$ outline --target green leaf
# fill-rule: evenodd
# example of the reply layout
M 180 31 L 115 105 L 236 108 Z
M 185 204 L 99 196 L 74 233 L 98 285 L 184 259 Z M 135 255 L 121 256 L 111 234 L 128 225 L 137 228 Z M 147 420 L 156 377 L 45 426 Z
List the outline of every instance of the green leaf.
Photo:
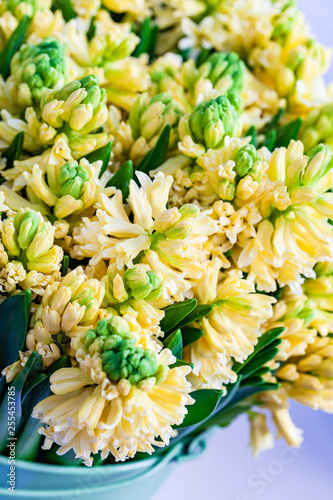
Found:
M 2 157 L 6 158 L 7 160 L 5 170 L 12 168 L 13 168 L 14 164 L 14 161 L 18 160 L 21 154 L 23 146 L 24 138 L 24 132 L 22 131 L 17 134 L 14 138 L 9 147 L 3 152 Z
M 250 144 L 255 146 L 256 148 L 257 142 L 257 134 L 255 126 L 251 126 L 244 135 L 246 137 L 251 136 L 251 139 Z
M 281 127 L 277 131 L 277 137 L 275 147 L 288 147 L 291 140 L 296 140 L 303 120 L 299 117 L 293 121 Z
M 102 161 L 102 165 L 99 174 L 99 178 L 102 178 L 101 177 L 106 170 L 110 161 L 111 154 L 113 143 L 111 140 L 110 142 L 86 155 L 81 158 L 80 159 L 84 158 L 90 162 L 88 163 L 92 163 L 96 161 L 101 160 Z
M 183 421 L 180 425 L 176 427 L 178 429 L 195 425 L 205 420 L 213 413 L 217 406 L 223 394 L 223 390 L 207 389 L 201 389 L 191 393 L 191 397 L 195 400 L 194 404 L 187 407 L 188 412 Z
M 151 59 L 154 54 L 157 39 L 158 31 L 158 26 L 153 22 L 151 18 L 146 18 L 142 24 L 139 33 L 140 41 L 135 50 L 133 54 L 134 57 L 139 57 L 142 53 L 147 53 Z
M 32 390 L 44 380 L 48 378 L 46 374 L 42 373 L 40 373 L 30 378 L 26 382 L 24 385 L 22 395 L 22 404 L 23 404 L 26 398 Z
M 134 171 L 132 161 L 129 160 L 123 164 L 121 168 L 114 174 L 108 182 L 106 187 L 113 186 L 117 189 L 121 190 L 123 195 L 123 199 L 126 200 L 129 194 L 129 185 L 132 178 L 133 180 Z
M 177 330 L 168 336 L 163 342 L 164 346 L 172 351 L 173 355 L 178 359 L 181 360 L 182 356 L 182 351 L 183 347 L 181 331 L 182 330 L 178 329 Z
M 278 347 L 269 347 L 264 349 L 241 369 L 238 373 L 242 374 L 244 378 L 248 377 L 252 375 L 259 369 L 264 366 L 264 365 L 275 357 L 279 351 Z M 279 339 L 279 343 L 281 343 L 283 339 Z
M 31 301 L 31 293 L 28 289 L 27 291 L 9 297 L 0 304 L 0 340 L 1 344 L 0 357 L 0 371 L 11 364 L 17 359 L 19 350 L 22 350 L 25 342 L 25 338 L 28 326 L 30 313 Z
M 233 371 L 239 373 L 245 366 L 247 364 L 263 349 L 268 346 L 278 338 L 282 334 L 285 329 L 284 327 L 278 327 L 280 328 L 275 328 L 268 331 L 263 334 L 259 339 L 257 344 L 254 349 L 253 353 L 242 363 L 235 362 L 232 367 Z
M 231 404 L 232 405 L 239 403 L 239 402 L 256 394 L 261 392 L 265 392 L 271 390 L 276 390 L 279 388 L 279 384 L 267 383 L 262 383 L 264 384 L 256 385 L 246 385 L 238 390 L 234 398 L 232 399 Z
M 30 18 L 26 15 L 22 17 L 22 18 L 19 24 L 5 44 L 0 54 L 0 73 L 5 80 L 10 74 L 10 64 L 12 59 L 14 55 L 20 48 L 25 38 L 30 22 Z
M 170 137 L 171 126 L 168 123 L 164 128 L 154 148 L 142 159 L 137 168 L 137 170 L 141 171 L 149 175 L 149 171 L 157 168 L 164 162 L 165 158 L 168 148 Z
M 277 137 L 277 133 L 276 129 L 272 129 L 267 132 L 263 145 L 263 146 L 268 147 L 266 148 L 270 151 L 273 151 L 274 148 L 276 143 Z
M 210 304 L 206 304 L 208 305 L 197 305 L 177 326 L 180 328 L 186 326 L 191 323 L 199 321 L 202 318 L 208 316 L 214 307 L 214 305 Z
M 42 357 L 35 351 L 33 351 L 30 356 L 27 362 L 21 371 L 12 382 L 9 387 L 15 392 L 15 396 L 4 397 L 0 407 L 0 453 L 4 451 L 6 448 L 8 433 L 8 424 L 9 412 L 13 411 L 15 416 L 15 436 L 19 434 L 21 422 L 23 417 L 22 408 L 22 399 L 23 387 L 31 371 L 41 369 L 42 367 Z M 9 405 L 9 401 L 13 401 L 14 403 Z M 14 401 L 10 398 L 14 397 Z
M 69 265 L 69 257 L 68 255 L 64 255 L 62 263 L 61 271 L 61 275 L 64 276 L 66 276 L 68 271 Z
M 66 22 L 70 21 L 72 19 L 76 18 L 76 14 L 72 4 L 71 0 L 53 0 L 52 9 L 55 13 L 56 10 L 61 10 L 63 17 Z
M 186 362 L 180 359 L 177 359 L 176 362 L 170 365 L 169 366 L 170 369 L 173 368 L 180 366 L 190 366 L 192 370 L 194 368 L 194 364 Z
M 189 345 L 199 339 L 204 335 L 204 330 L 193 327 L 186 327 L 181 329 L 182 333 L 183 341 L 183 347 L 185 347 Z
M 192 298 L 181 302 L 176 303 L 166 307 L 164 310 L 165 315 L 163 319 L 161 320 L 160 325 L 162 331 L 166 334 L 170 332 L 196 307 L 197 303 L 196 299 Z

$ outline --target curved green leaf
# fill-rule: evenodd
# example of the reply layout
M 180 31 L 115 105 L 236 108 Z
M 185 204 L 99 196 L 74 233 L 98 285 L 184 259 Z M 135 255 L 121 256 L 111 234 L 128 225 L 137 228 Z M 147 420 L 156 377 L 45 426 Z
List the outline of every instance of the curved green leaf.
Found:
M 180 329 L 181 328 L 193 322 L 199 321 L 202 318 L 208 316 L 214 307 L 214 305 L 212 304 L 208 304 L 206 305 L 198 305 L 177 325 Z
M 101 177 L 106 170 L 109 164 L 110 160 L 113 143 L 112 141 L 111 141 L 106 144 L 100 148 L 97 149 L 89 153 L 81 158 L 80 159 L 84 158 L 90 162 L 88 163 L 92 163 L 96 161 L 100 160 L 102 161 L 102 165 L 99 174 L 99 178 L 102 178 Z
M 72 19 L 76 18 L 76 14 L 72 4 L 71 0 L 53 0 L 52 7 L 52 11 L 61 10 L 63 17 L 66 22 L 70 21 Z
M 114 174 L 108 182 L 106 187 L 113 186 L 117 189 L 121 190 L 123 195 L 123 199 L 126 200 L 129 194 L 129 185 L 132 178 L 133 180 L 134 171 L 132 161 L 129 160 L 123 164 L 121 168 Z
M 201 389 L 191 393 L 191 397 L 195 400 L 195 404 L 191 405 L 187 407 L 188 412 L 183 421 L 180 425 L 175 428 L 179 428 L 177 429 L 195 425 L 205 420 L 213 413 L 217 406 L 222 396 L 223 392 L 222 390 L 208 389 Z
M 275 147 L 288 147 L 291 140 L 296 140 L 303 120 L 299 117 L 293 121 L 277 129 L 277 136 L 276 140 Z
M 182 356 L 183 344 L 181 331 L 182 330 L 178 329 L 177 330 L 164 339 L 163 343 L 165 347 L 171 350 L 173 355 L 178 359 L 181 360 Z
M 181 329 L 182 333 L 183 341 L 183 347 L 185 347 L 189 345 L 199 339 L 204 335 L 204 330 L 193 327 L 186 327 Z
M 163 319 L 161 320 L 160 325 L 162 331 L 167 334 L 173 330 L 192 310 L 196 307 L 197 303 L 196 299 L 193 298 L 167 306 L 164 310 L 165 315 Z
M 135 50 L 133 54 L 134 57 L 139 57 L 141 54 L 146 53 L 148 54 L 150 58 L 153 57 L 158 33 L 158 26 L 153 22 L 151 18 L 146 18 L 142 24 L 139 33 L 140 41 Z
M 142 159 L 137 168 L 137 170 L 141 171 L 147 174 L 152 170 L 157 168 L 164 162 L 168 148 L 169 144 L 171 128 L 168 123 L 163 130 L 154 148 Z
M 17 134 L 7 149 L 3 152 L 2 157 L 6 158 L 7 160 L 5 170 L 12 168 L 13 168 L 14 164 L 14 161 L 18 160 L 21 154 L 23 146 L 24 138 L 24 132 L 22 131 Z
M 8 298 L 0 304 L 0 339 L 1 343 L 0 358 L 0 371 L 11 364 L 17 359 L 19 350 L 22 350 L 25 342 L 25 338 L 28 326 L 31 303 L 31 292 L 28 290 Z
M 22 18 L 19 24 L 5 44 L 0 54 L 0 73 L 5 80 L 9 76 L 10 72 L 10 64 L 12 59 L 14 55 L 20 48 L 25 38 L 30 22 L 30 18 L 26 15 L 22 17 Z
M 244 135 L 246 137 L 251 136 L 251 139 L 250 144 L 254 145 L 256 148 L 257 142 L 257 134 L 255 126 L 251 126 Z

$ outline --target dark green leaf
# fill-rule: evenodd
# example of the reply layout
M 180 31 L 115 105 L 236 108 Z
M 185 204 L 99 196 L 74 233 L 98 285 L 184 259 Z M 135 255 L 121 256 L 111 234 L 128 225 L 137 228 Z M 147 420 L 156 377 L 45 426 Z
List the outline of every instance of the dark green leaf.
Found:
M 214 305 L 210 304 L 206 304 L 208 305 L 197 305 L 181 322 L 177 325 L 180 329 L 181 328 L 193 322 L 199 321 L 202 318 L 208 316 L 214 307 Z
M 29 378 L 24 385 L 22 393 L 22 403 L 24 403 L 24 401 L 31 391 L 44 380 L 48 378 L 46 374 L 42 373 L 41 373 Z
M 164 162 L 165 158 L 168 148 L 170 137 L 171 126 L 168 123 L 163 130 L 154 148 L 142 159 L 137 168 L 137 170 L 142 171 L 147 174 L 152 170 L 157 168 Z
M 266 148 L 270 151 L 273 151 L 274 148 L 276 143 L 277 137 L 277 133 L 276 129 L 272 129 L 267 132 L 263 145 L 263 146 L 268 147 Z
M 167 306 L 164 310 L 165 315 L 163 319 L 161 320 L 160 325 L 162 331 L 166 334 L 170 332 L 196 307 L 197 303 L 196 299 L 193 298 Z
M 10 64 L 12 59 L 14 55 L 20 48 L 25 38 L 30 22 L 30 18 L 26 15 L 22 17 L 22 18 L 19 24 L 5 44 L 0 54 L 0 73 L 6 80 L 10 73 Z
M 199 423 L 205 420 L 213 413 L 217 406 L 222 396 L 223 392 L 222 390 L 208 389 L 201 389 L 191 393 L 191 397 L 195 400 L 195 404 L 191 405 L 187 407 L 188 412 L 183 421 L 177 428 L 182 428 L 191 426 Z
M 52 9 L 53 11 L 60 10 L 61 10 L 63 17 L 66 22 L 70 21 L 72 19 L 76 18 L 76 14 L 72 4 L 71 0 L 53 0 Z
M 269 348 L 264 349 L 241 369 L 239 373 L 243 375 L 243 378 L 246 378 L 254 374 L 258 369 L 262 367 L 268 362 L 274 358 L 279 351 L 278 347 Z M 282 343 L 282 339 L 278 339 L 281 341 Z
M 132 161 L 129 160 L 123 164 L 121 168 L 115 173 L 107 183 L 107 187 L 113 186 L 117 189 L 121 190 L 123 195 L 123 199 L 126 200 L 129 194 L 129 185 L 132 178 L 133 180 L 134 171 Z
M 182 356 L 182 350 L 183 348 L 181 331 L 182 330 L 178 329 L 177 330 L 164 339 L 163 343 L 165 347 L 171 350 L 173 354 L 177 359 L 181 360 Z
M 99 178 L 102 178 L 101 177 L 106 170 L 110 161 L 111 154 L 113 142 L 111 141 L 101 147 L 95 150 L 83 157 L 81 158 L 84 158 L 90 162 L 88 163 L 92 163 L 96 161 L 101 160 L 102 161 L 102 165 L 99 174 Z
M 255 126 L 251 126 L 244 135 L 246 137 L 251 136 L 251 139 L 250 144 L 254 145 L 256 148 L 257 142 L 257 134 Z
M 68 255 L 64 255 L 62 263 L 61 271 L 61 275 L 64 276 L 66 276 L 68 271 L 69 265 L 69 257 Z
M 247 385 L 240 387 L 231 402 L 231 406 L 241 401 L 258 393 L 267 391 L 272 390 L 276 390 L 279 388 L 279 384 L 267 383 L 262 384 L 261 378 L 260 380 L 260 385 Z
M 275 328 L 268 331 L 263 334 L 259 339 L 257 344 L 254 349 L 253 353 L 242 363 L 234 362 L 232 369 L 238 374 L 245 366 L 247 364 L 263 349 L 268 346 L 273 342 L 283 333 L 284 329 L 283 327 L 278 327 L 280 328 Z
M 31 303 L 31 292 L 28 290 L 25 292 L 9 297 L 0 304 L 0 338 L 1 342 L 0 359 L 0 371 L 11 364 L 17 359 L 19 350 L 23 348 L 28 325 Z
M 142 25 L 139 33 L 140 41 L 135 50 L 133 54 L 134 57 L 139 57 L 141 54 L 146 53 L 151 57 L 153 57 L 158 33 L 158 26 L 153 22 L 151 18 L 146 18 Z
M 11 383 L 9 386 L 15 392 L 15 396 L 4 397 L 0 407 L 0 453 L 6 449 L 6 445 L 8 434 L 8 422 L 9 412 L 14 411 L 15 417 L 15 434 L 18 435 L 22 421 L 23 414 L 22 411 L 22 399 L 23 387 L 27 378 L 32 370 L 42 368 L 42 357 L 35 351 L 33 351 L 30 356 L 27 362 L 23 368 Z M 9 406 L 9 401 L 13 401 L 10 397 L 14 397 L 14 403 Z
M 14 138 L 9 147 L 3 152 L 2 157 L 6 158 L 7 159 L 6 166 L 4 170 L 8 169 L 13 168 L 14 164 L 14 161 L 18 160 L 21 154 L 23 146 L 24 138 L 24 132 L 22 131 L 17 134 Z
M 183 347 L 185 347 L 190 344 L 194 342 L 200 338 L 204 335 L 204 331 L 200 329 L 193 327 L 186 327 L 181 329 L 182 333 L 183 341 Z
M 169 366 L 170 369 L 173 368 L 180 366 L 190 366 L 192 370 L 194 367 L 195 366 L 191 363 L 188 363 L 179 359 L 177 359 L 176 362 L 170 365 Z
M 288 147 L 291 140 L 296 140 L 303 120 L 299 117 L 293 121 L 281 127 L 277 131 L 277 137 L 275 147 Z

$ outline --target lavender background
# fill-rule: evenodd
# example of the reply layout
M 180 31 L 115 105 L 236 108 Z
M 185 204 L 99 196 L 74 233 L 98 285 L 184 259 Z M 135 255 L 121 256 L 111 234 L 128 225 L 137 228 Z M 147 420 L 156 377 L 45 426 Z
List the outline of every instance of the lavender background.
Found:
M 172 473 L 155 496 L 153 500 L 203 500 L 294 500 L 299 498 L 303 500 L 318 500 L 333 498 L 333 416 L 319 411 L 315 412 L 296 403 L 291 406 L 291 413 L 296 424 L 304 429 L 304 443 L 300 449 L 288 449 L 283 439 L 276 441 L 274 449 L 266 452 L 257 459 L 253 458 L 249 445 L 249 427 L 246 417 L 240 417 L 226 429 L 220 430 L 210 438 L 206 452 L 199 458 L 179 465 Z M 331 29 L 333 6 L 333 0 L 299 0 L 299 4 L 305 13 L 314 33 L 320 41 L 326 45 L 333 44 Z M 328 81 L 333 81 L 333 66 L 327 76 Z

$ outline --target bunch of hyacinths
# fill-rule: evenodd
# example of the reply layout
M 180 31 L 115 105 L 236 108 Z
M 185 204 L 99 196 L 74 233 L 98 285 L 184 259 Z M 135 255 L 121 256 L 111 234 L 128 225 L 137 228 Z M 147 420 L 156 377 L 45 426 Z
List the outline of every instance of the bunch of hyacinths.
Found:
M 211 148 L 217 149 L 223 146 L 224 139 L 227 135 L 235 137 L 239 136 L 241 132 L 239 117 L 243 111 L 242 100 L 237 94 L 220 95 L 219 97 L 197 105 L 191 113 L 181 118 L 179 125 L 179 133 L 181 141 L 178 148 L 186 155 L 192 157 L 197 157 L 202 155 Z
M 80 80 L 72 81 L 59 90 L 47 90 L 43 93 L 40 105 L 41 109 L 40 119 L 33 107 L 27 108 L 25 114 L 25 120 L 14 120 L 10 114 L 3 109 L 2 114 L 2 120 L 0 124 L 0 137 L 9 144 L 18 132 L 24 131 L 24 149 L 35 154 L 40 153 L 44 148 L 53 144 L 56 140 L 59 134 L 64 133 L 67 137 L 72 156 L 77 159 L 106 144 L 109 139 L 105 131 L 98 131 L 107 118 L 107 111 L 106 106 L 103 102 L 106 92 L 98 86 L 98 77 L 90 75 Z
M 7 83 L 9 85 L 17 85 L 17 97 L 14 102 L 21 108 L 25 108 L 34 105 L 38 106 L 45 91 L 49 89 L 53 89 L 57 86 L 58 88 L 63 86 L 68 78 L 68 74 L 65 57 L 65 45 L 50 37 L 45 39 L 36 45 L 30 43 L 22 45 L 20 49 L 14 56 L 11 62 L 11 75 Z
M 333 246 L 332 231 L 329 220 L 332 216 L 332 205 L 330 189 L 332 182 L 331 152 L 329 147 L 321 145 L 304 156 L 304 148 L 301 142 L 292 141 L 287 148 L 279 148 L 267 157 L 268 167 L 267 178 L 263 179 L 253 198 L 246 200 L 255 202 L 263 219 L 256 227 L 256 236 L 238 242 L 238 250 L 233 255 L 236 265 L 241 269 L 249 273 L 248 278 L 256 284 L 259 290 L 276 291 L 277 283 L 281 286 L 289 285 L 294 293 L 300 290 L 299 286 L 304 281 L 304 277 L 315 278 L 313 268 L 318 262 L 331 261 L 333 257 Z
M 40 213 L 34 211 L 28 208 L 21 208 L 15 216 L 9 216 L 0 222 L 0 269 L 0 283 L 1 291 L 12 293 L 18 287 L 31 289 L 34 293 L 43 294 L 46 286 L 59 271 L 63 255 L 62 249 L 54 244 L 54 237 L 55 229 L 50 222 L 45 221 Z
M 317 146 L 321 143 L 328 144 L 331 148 L 333 145 L 333 104 L 330 103 L 318 109 L 311 111 L 305 120 L 299 134 L 299 138 L 304 145 L 305 151 L 307 151 Z
M 166 92 L 162 94 L 158 94 L 150 99 L 146 94 L 142 94 L 131 109 L 129 116 L 129 124 L 134 142 L 129 153 L 130 158 L 136 163 L 155 146 L 160 135 L 167 125 L 171 127 L 169 143 L 169 150 L 175 149 L 179 139 L 178 132 L 178 124 L 182 113 L 170 94 Z
M 70 449 L 88 465 L 92 465 L 92 454 L 100 452 L 103 459 L 111 452 L 116 459 L 122 461 L 129 457 L 133 457 L 137 451 L 152 452 L 154 446 L 164 446 L 168 444 L 172 431 L 172 425 L 181 423 L 187 411 L 185 407 L 195 401 L 189 396 L 190 386 L 185 377 L 191 369 L 187 366 L 169 368 L 175 359 L 168 349 L 161 349 L 151 340 L 133 334 L 124 318 L 114 317 L 99 321 L 96 327 L 80 334 L 73 342 L 79 367 L 58 370 L 51 377 L 51 390 L 55 394 L 40 402 L 34 409 L 33 417 L 38 418 L 47 426 L 39 430 L 45 437 L 44 447 L 48 448 L 54 443 L 60 445 L 57 454 L 64 454 Z M 68 409 L 65 413 L 55 410 L 64 403 Z M 168 401 L 168 411 L 165 411 L 163 401 Z M 69 431 L 72 437 L 69 443 L 66 437 Z
M 104 193 L 107 197 L 114 192 L 114 187 L 104 188 L 99 179 L 99 175 L 102 162 L 98 160 L 91 165 L 85 158 L 78 161 L 74 160 L 67 162 L 60 166 L 49 163 L 46 168 L 46 172 L 36 164 L 33 168 L 31 174 L 26 172 L 25 177 L 27 184 L 35 196 L 47 205 L 52 211 L 51 215 L 57 219 L 64 219 L 72 215 L 76 216 L 84 213 L 91 208 L 91 213 L 93 212 L 92 207 L 98 200 L 100 193 Z

